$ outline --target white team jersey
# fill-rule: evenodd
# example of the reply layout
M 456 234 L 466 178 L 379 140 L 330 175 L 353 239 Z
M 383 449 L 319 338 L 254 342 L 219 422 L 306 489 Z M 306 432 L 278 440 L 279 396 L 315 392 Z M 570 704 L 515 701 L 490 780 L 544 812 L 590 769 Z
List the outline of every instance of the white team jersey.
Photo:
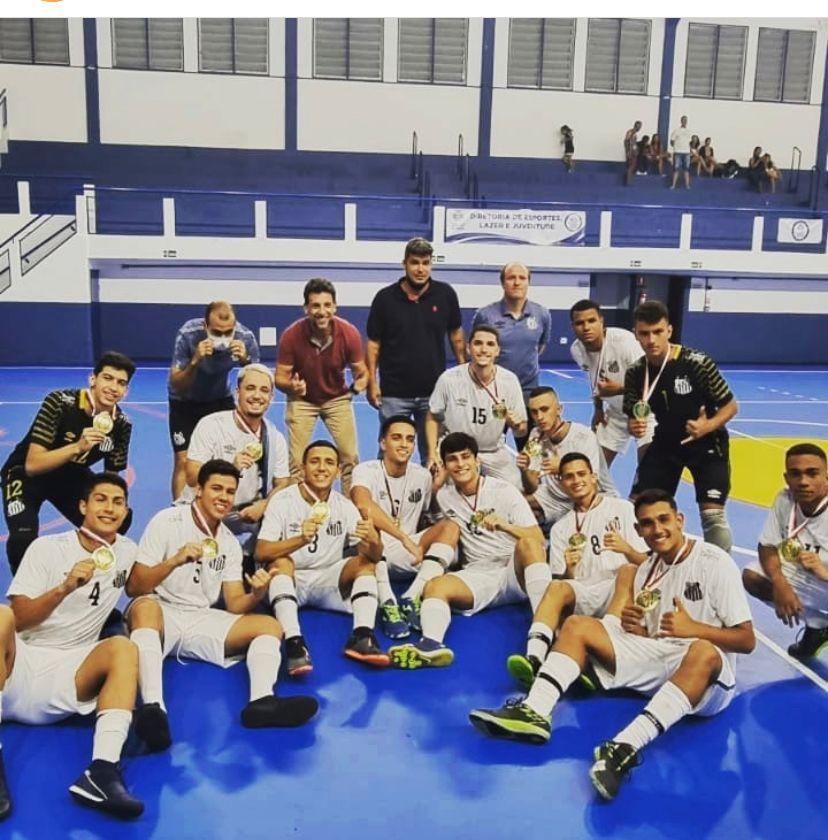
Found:
M 596 582 L 614 577 L 618 569 L 629 562 L 624 555 L 618 552 L 603 549 L 603 536 L 615 530 L 635 550 L 646 554 L 649 549 L 635 530 L 634 506 L 629 500 L 612 497 L 602 497 L 597 505 L 587 513 L 578 513 L 577 520 L 581 527 L 581 532 L 587 539 L 581 558 L 574 570 L 574 580 Z M 566 570 L 564 554 L 571 536 L 577 532 L 575 511 L 571 510 L 555 523 L 550 532 L 549 561 L 553 575 L 563 575 Z
M 129 573 L 136 558 L 137 546 L 131 539 L 118 535 L 111 549 L 117 558 L 113 568 L 105 572 L 96 570 L 90 581 L 67 596 L 42 623 L 19 634 L 23 641 L 32 645 L 64 649 L 90 645 L 96 642 L 107 618 L 121 596 Z M 75 564 L 92 556 L 80 543 L 77 530 L 40 537 L 30 544 L 7 592 L 8 597 L 19 595 L 34 599 L 63 583 L 68 573 Z
M 234 418 L 235 410 L 229 410 L 210 414 L 202 418 L 195 427 L 187 452 L 188 459 L 201 463 L 218 457 L 232 463 L 236 455 L 247 445 L 258 441 L 257 437 L 239 428 Z M 235 497 L 235 506 L 239 507 L 262 497 L 262 485 L 261 468 L 266 465 L 267 493 L 272 488 L 274 479 L 289 478 L 288 450 L 285 438 L 268 419 L 264 419 L 267 429 L 267 462 L 264 466 L 264 457 L 243 471 Z M 191 502 L 195 497 L 194 488 L 187 486 L 177 502 Z
M 571 422 L 569 430 L 563 440 L 554 444 L 544 437 L 537 428 L 531 429 L 529 440 L 539 440 L 544 452 L 549 452 L 559 459 L 572 452 L 581 453 L 589 459 L 592 469 L 598 476 L 599 491 L 604 495 L 617 497 L 618 493 L 611 478 L 602 452 L 595 433 L 588 427 L 576 422 Z M 554 475 L 543 475 L 540 480 L 553 498 L 571 508 L 571 501 Z
M 321 524 L 313 541 L 301 548 L 294 551 L 290 554 L 296 569 L 318 569 L 327 567 L 341 560 L 347 547 L 360 541 L 354 534 L 360 515 L 356 507 L 340 493 L 332 490 L 327 500 L 331 515 Z M 277 542 L 301 536 L 302 523 L 310 518 L 313 503 L 308 503 L 301 494 L 298 485 L 292 485 L 271 496 L 266 508 L 258 540 Z
M 687 557 L 680 563 L 667 567 L 668 571 L 656 582 L 651 584 L 650 589 L 660 591 L 660 602 L 645 616 L 646 626 L 651 636 L 658 632 L 663 614 L 674 610 L 673 598 L 680 598 L 691 619 L 718 627 L 732 627 L 752 620 L 739 568 L 730 556 L 720 548 L 696 538 L 687 537 L 696 541 Z M 634 593 L 637 597 L 655 566 L 657 575 L 665 571 L 665 565 L 653 555 L 638 568 L 634 582 Z M 735 666 L 735 654 L 722 651 L 723 655 Z
M 476 439 L 480 452 L 493 452 L 504 444 L 504 419 L 495 417 L 492 411 L 495 397 L 506 404 L 508 410 L 516 416 L 520 422 L 526 421 L 527 417 L 520 383 L 515 374 L 499 366 L 495 366 L 495 378 L 484 387 L 474 382 L 469 371 L 470 364 L 463 364 L 446 370 L 438 379 L 429 401 L 429 411 L 440 419 L 448 433 L 464 432 Z
M 398 510 L 399 526 L 404 533 L 412 535 L 417 533 L 421 516 L 424 510 L 428 510 L 431 500 L 432 477 L 428 470 L 418 464 L 408 463 L 405 476 L 393 477 L 386 475 L 380 460 L 359 462 L 354 468 L 352 475 L 352 486 L 360 486 L 368 489 L 374 501 L 385 513 L 394 518 L 392 506 Z M 389 535 L 383 535 L 383 542 L 398 542 Z M 388 492 L 390 487 L 391 499 Z
M 522 494 L 511 484 L 493 477 L 480 477 L 477 496 L 465 496 L 451 483 L 447 483 L 437 491 L 437 502 L 444 515 L 458 524 L 465 565 L 503 567 L 513 557 L 516 541 L 511 536 L 499 531 L 490 531 L 481 526 L 472 525 L 473 506 L 477 512 L 492 512 L 508 522 L 521 527 L 538 526 L 535 516 Z
M 211 559 L 185 563 L 172 571 L 156 588 L 156 592 L 162 600 L 178 608 L 192 610 L 209 608 L 217 602 L 221 593 L 222 584 L 226 581 L 242 581 L 242 552 L 238 540 L 224 524 L 220 524 L 215 538 L 219 547 L 217 556 Z M 149 567 L 155 566 L 174 555 L 187 543 L 201 544 L 207 536 L 198 526 L 194 518 L 191 505 L 163 509 L 151 519 L 142 536 L 138 550 L 137 562 Z
M 595 386 L 600 378 L 619 382 L 623 385 L 627 369 L 635 363 L 644 353 L 633 333 L 622 328 L 610 327 L 605 331 L 603 350 L 594 352 L 587 350 L 579 338 L 571 344 L 570 351 L 573 359 L 578 366 L 587 373 L 591 387 Z M 603 400 L 606 404 L 617 412 L 622 412 L 623 393 Z

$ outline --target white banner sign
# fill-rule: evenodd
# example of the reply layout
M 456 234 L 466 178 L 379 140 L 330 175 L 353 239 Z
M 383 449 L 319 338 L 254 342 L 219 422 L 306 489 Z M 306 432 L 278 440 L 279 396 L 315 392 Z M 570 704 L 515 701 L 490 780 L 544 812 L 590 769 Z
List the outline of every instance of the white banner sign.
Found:
M 564 246 L 584 244 L 586 213 L 579 211 L 539 211 L 527 209 L 446 209 L 445 241 L 507 242 L 524 244 Z
M 779 218 L 777 241 L 781 243 L 810 244 L 818 244 L 822 243 L 823 225 L 823 219 L 803 219 Z

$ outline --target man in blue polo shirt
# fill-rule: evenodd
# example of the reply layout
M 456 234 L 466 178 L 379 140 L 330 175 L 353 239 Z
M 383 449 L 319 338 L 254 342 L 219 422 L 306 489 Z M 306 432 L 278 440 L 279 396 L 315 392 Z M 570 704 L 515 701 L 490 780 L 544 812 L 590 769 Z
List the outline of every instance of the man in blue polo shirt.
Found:
M 509 263 L 500 271 L 500 280 L 503 290 L 503 298 L 478 310 L 474 317 L 472 331 L 480 325 L 489 325 L 497 328 L 500 339 L 500 352 L 498 364 L 514 373 L 518 378 L 526 401 L 531 390 L 538 386 L 539 368 L 539 359 L 551 337 L 551 318 L 547 308 L 527 299 L 531 276 L 530 268 L 520 263 Z M 526 437 L 516 440 L 517 446 L 522 447 Z

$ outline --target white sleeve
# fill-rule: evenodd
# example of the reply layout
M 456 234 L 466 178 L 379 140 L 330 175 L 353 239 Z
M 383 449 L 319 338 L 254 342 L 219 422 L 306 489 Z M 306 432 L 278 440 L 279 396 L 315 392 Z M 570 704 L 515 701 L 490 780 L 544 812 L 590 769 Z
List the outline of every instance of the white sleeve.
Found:
M 287 444 L 284 436 L 277 431 L 275 435 L 271 429 L 269 436 L 269 441 L 272 452 L 271 456 L 272 468 L 271 474 L 272 480 L 281 479 L 290 477 L 288 450 Z
M 222 582 L 234 582 L 243 580 L 242 554 L 241 546 L 236 539 L 234 540 L 226 557 L 226 564 L 222 576 Z
M 552 527 L 549 536 L 549 550 L 548 557 L 552 575 L 564 576 L 566 569 L 566 565 L 564 557 L 564 552 L 567 545 L 567 540 L 564 535 L 564 531 L 563 527 L 558 527 L 563 523 L 559 522 Z
M 782 512 L 782 498 L 778 496 L 768 513 L 759 539 L 759 544 L 763 546 L 776 547 L 784 538 L 784 533 L 786 526 Z
M 503 491 L 507 498 L 505 499 L 507 507 L 507 520 L 512 524 L 524 527 L 537 526 L 537 520 L 528 503 L 524 497 L 515 487 L 508 485 Z
M 447 405 L 446 384 L 446 374 L 444 373 L 438 378 L 433 391 L 429 399 L 429 411 L 433 414 L 439 417 L 443 416 Z
M 154 567 L 167 559 L 167 553 L 169 548 L 164 526 L 166 518 L 164 510 L 152 518 L 144 531 L 138 546 L 138 551 L 135 561 L 148 567 Z M 182 546 L 178 546 L 173 550 L 177 551 Z
M 50 540 L 36 539 L 27 549 L 7 592 L 7 596 L 22 595 L 34 599 L 44 594 L 50 588 L 50 565 L 54 564 L 48 556 L 48 545 L 55 542 Z
M 285 539 L 286 519 L 286 514 L 289 502 L 281 497 L 283 490 L 271 497 L 266 506 L 261 528 L 258 536 L 259 540 L 277 542 Z
M 725 627 L 733 627 L 744 622 L 753 621 L 741 577 L 741 573 L 735 562 L 728 556 L 722 556 L 719 562 L 714 565 L 714 570 L 710 582 L 713 592 L 714 609 Z
M 621 535 L 626 541 L 635 551 L 647 554 L 649 549 L 644 540 L 640 537 L 635 528 L 636 521 L 634 513 L 634 508 L 630 505 L 628 508 L 625 504 L 625 510 L 622 516 L 622 530 Z
M 507 408 L 517 416 L 520 422 L 526 422 L 528 418 L 522 392 L 519 381 L 516 377 L 513 380 L 510 376 L 507 397 Z
M 359 511 L 353 503 L 345 498 L 343 508 L 343 516 L 346 533 L 346 545 L 351 546 L 358 545 L 360 540 L 355 534 L 356 527 L 361 518 Z
M 203 464 L 215 457 L 214 452 L 214 445 L 215 441 L 211 440 L 213 428 L 213 424 L 209 415 L 198 421 L 191 438 L 187 451 L 187 459 Z
M 626 368 L 631 366 L 643 356 L 644 352 L 641 346 L 633 334 L 627 332 L 625 339 L 623 350 L 623 363 Z
M 432 484 L 431 475 L 429 474 L 423 478 L 423 513 L 427 513 L 431 507 L 432 495 Z
M 353 468 L 351 480 L 352 482 L 352 487 L 356 486 L 365 488 L 370 491 L 373 499 L 373 490 L 370 479 L 370 471 L 365 462 L 360 462 Z

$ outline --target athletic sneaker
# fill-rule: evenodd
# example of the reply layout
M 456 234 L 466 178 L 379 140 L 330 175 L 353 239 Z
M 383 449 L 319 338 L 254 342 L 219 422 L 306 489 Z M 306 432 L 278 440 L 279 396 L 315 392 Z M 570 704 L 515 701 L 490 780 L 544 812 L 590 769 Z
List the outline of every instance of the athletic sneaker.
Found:
M 454 652 L 443 644 L 423 636 L 418 642 L 390 647 L 389 652 L 392 663 L 395 668 L 411 670 L 423 667 L 445 667 L 452 664 L 454 657 Z
M 797 641 L 788 648 L 789 655 L 799 660 L 802 660 L 818 656 L 828 647 L 828 627 L 824 628 L 815 628 L 806 625 L 801 635 Z
M 4 765 L 2 747 L 0 747 L 0 820 L 8 817 L 12 809 L 12 804 L 9 790 L 7 784 Z
M 293 727 L 302 725 L 312 718 L 318 710 L 319 703 L 315 698 L 307 696 L 294 696 L 281 698 L 270 695 L 249 702 L 241 712 L 241 724 L 248 728 L 283 727 Z
M 634 768 L 640 764 L 641 760 L 636 750 L 629 744 L 612 741 L 605 741 L 595 748 L 594 755 L 595 761 L 589 772 L 590 778 L 595 789 L 604 800 L 611 800 L 616 796 L 621 785 Z
M 150 752 L 158 752 L 168 749 L 171 744 L 171 736 L 167 713 L 158 702 L 146 703 L 136 711 L 134 721 L 135 732 L 144 743 Z
M 509 673 L 519 684 L 523 688 L 528 692 L 534 682 L 542 663 L 537 657 L 530 655 L 515 654 L 508 657 L 507 662 L 507 669 Z
M 399 603 L 399 608 L 403 617 L 412 631 L 417 633 L 421 633 L 420 611 L 421 605 L 421 597 L 417 596 L 413 598 L 401 597 Z
M 411 629 L 402 614 L 400 608 L 396 602 L 389 600 L 380 605 L 379 610 L 379 615 L 380 621 L 384 635 L 392 639 L 406 638 L 410 635 Z
M 370 628 L 361 627 L 355 629 L 347 641 L 343 651 L 344 655 L 352 659 L 377 667 L 386 667 L 391 664 L 389 655 L 383 652 L 379 646 L 373 632 Z
M 123 819 L 136 818 L 143 813 L 144 805 L 141 801 L 131 795 L 125 786 L 118 764 L 102 760 L 96 758 L 69 788 L 69 792 L 78 803 L 110 814 Z
M 285 640 L 285 653 L 287 660 L 287 670 L 289 676 L 294 677 L 312 672 L 313 668 L 311 657 L 307 646 L 303 637 L 301 635 L 294 636 Z
M 551 733 L 551 717 L 538 714 L 521 698 L 515 698 L 507 701 L 501 708 L 493 710 L 483 709 L 473 710 L 469 715 L 469 719 L 473 726 L 483 733 L 492 737 L 523 741 L 538 745 L 548 743 Z

